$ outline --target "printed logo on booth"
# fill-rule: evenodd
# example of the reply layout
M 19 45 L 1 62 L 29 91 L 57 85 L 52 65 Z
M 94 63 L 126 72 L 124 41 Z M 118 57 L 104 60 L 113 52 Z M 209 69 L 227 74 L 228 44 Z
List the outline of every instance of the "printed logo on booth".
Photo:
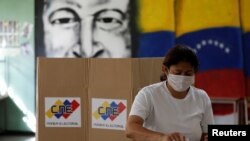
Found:
M 63 101 L 59 99 L 47 110 L 46 115 L 47 117 L 51 119 L 53 116 L 57 118 L 58 119 L 62 118 L 66 119 L 71 116 L 70 115 L 74 113 L 74 112 L 80 105 L 76 100 L 72 100 L 71 102 L 67 99 Z
M 101 119 L 105 120 L 110 119 L 112 121 L 114 121 L 126 108 L 125 104 L 121 102 L 117 103 L 114 101 L 113 100 L 110 104 L 108 101 L 106 101 L 102 103 L 101 106 L 100 106 L 94 111 L 93 115 L 97 120 L 101 118 Z
M 45 121 L 45 127 L 81 127 L 81 116 L 82 118 L 81 111 L 81 98 L 79 97 L 45 97 Z
M 127 120 L 127 100 L 119 99 L 108 99 L 96 98 L 92 98 L 92 119 L 91 124 L 92 122 L 92 128 L 106 129 L 121 130 L 125 130 L 125 128 Z

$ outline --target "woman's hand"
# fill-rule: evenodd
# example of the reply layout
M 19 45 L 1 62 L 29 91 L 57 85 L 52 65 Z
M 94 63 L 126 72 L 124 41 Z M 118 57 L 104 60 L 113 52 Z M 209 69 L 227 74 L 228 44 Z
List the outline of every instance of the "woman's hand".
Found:
M 188 141 L 188 139 L 182 134 L 177 132 L 173 132 L 175 133 L 166 134 L 162 137 L 162 141 Z
M 208 141 L 208 135 L 205 135 L 204 137 L 204 141 Z
M 208 134 L 207 133 L 203 133 L 200 141 L 208 141 Z

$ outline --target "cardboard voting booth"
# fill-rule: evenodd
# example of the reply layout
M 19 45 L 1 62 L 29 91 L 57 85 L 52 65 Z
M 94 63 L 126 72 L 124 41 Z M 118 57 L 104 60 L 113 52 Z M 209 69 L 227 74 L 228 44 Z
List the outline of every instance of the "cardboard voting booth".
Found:
M 145 86 L 160 81 L 161 69 L 163 58 L 138 58 L 116 59 L 97 59 L 83 58 L 79 59 L 61 58 L 38 58 L 37 62 L 37 129 L 36 140 L 39 141 L 101 141 L 130 141 L 125 135 L 125 128 L 129 112 L 134 98 L 138 91 Z

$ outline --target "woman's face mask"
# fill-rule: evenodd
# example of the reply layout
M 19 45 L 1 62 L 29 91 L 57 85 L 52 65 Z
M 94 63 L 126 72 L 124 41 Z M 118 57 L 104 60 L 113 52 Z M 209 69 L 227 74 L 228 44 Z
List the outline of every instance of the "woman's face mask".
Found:
M 167 76 L 167 81 L 170 86 L 176 91 L 181 92 L 186 91 L 193 83 L 194 85 L 194 75 L 190 76 L 178 75 L 170 74 L 170 72 Z
M 169 68 L 165 67 L 167 79 L 168 84 L 176 91 L 179 92 L 183 92 L 187 90 L 192 84 L 194 84 L 195 79 L 194 81 L 195 73 L 194 66 L 193 66 L 188 62 L 182 61 L 177 64 L 171 65 Z

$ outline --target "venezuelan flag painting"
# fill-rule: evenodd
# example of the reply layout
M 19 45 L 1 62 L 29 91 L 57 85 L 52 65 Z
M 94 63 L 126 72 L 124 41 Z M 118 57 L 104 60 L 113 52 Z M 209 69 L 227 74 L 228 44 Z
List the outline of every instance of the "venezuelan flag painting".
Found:
M 248 31 L 246 31 L 243 35 L 244 52 L 245 64 L 245 70 L 247 82 L 247 96 L 250 97 L 250 30 Z
M 241 0 L 240 3 L 241 21 L 241 25 L 243 33 L 243 46 L 244 58 L 245 70 L 245 74 L 247 81 L 247 86 L 246 84 L 247 90 L 247 96 L 250 97 L 250 20 L 249 16 L 250 10 L 250 1 L 248 0 Z
M 250 10 L 250 1 L 248 0 L 241 0 L 240 3 L 241 25 L 243 33 L 243 50 L 245 70 L 246 84 L 246 95 L 249 99 L 250 97 L 250 20 L 249 16 Z M 250 120 L 250 108 L 248 108 L 248 120 Z
M 174 31 L 175 27 L 174 18 L 174 0 L 138 0 L 138 23 L 137 23 L 139 30 L 139 48 L 137 52 L 137 57 L 159 57 L 164 56 L 169 48 L 173 46 L 175 38 L 175 34 Z
M 179 0 L 177 4 L 180 12 L 177 12 L 177 27 L 176 31 L 177 37 L 176 43 L 186 44 L 192 47 L 199 57 L 200 63 L 199 71 L 196 77 L 196 85 L 201 88 L 205 89 L 211 97 L 222 97 L 235 98 L 244 96 L 244 84 L 243 61 L 242 41 L 239 14 L 239 0 L 221 0 L 217 1 L 209 0 L 200 0 L 199 3 L 194 0 L 184 1 L 186 0 Z
M 176 43 L 189 45 L 197 53 L 200 63 L 199 70 L 196 76 L 195 85 L 199 88 L 204 89 L 212 99 L 217 99 L 221 98 L 225 99 L 236 98 L 234 99 L 245 97 L 245 91 L 244 70 L 243 59 L 242 33 L 240 25 L 239 0 L 199 0 L 199 2 L 196 0 L 177 0 L 176 6 L 178 10 L 176 13 L 176 37 L 177 35 Z M 214 104 L 213 108 L 215 116 L 215 122 L 222 124 L 237 124 L 238 115 L 233 110 L 233 105 L 226 105 Z

